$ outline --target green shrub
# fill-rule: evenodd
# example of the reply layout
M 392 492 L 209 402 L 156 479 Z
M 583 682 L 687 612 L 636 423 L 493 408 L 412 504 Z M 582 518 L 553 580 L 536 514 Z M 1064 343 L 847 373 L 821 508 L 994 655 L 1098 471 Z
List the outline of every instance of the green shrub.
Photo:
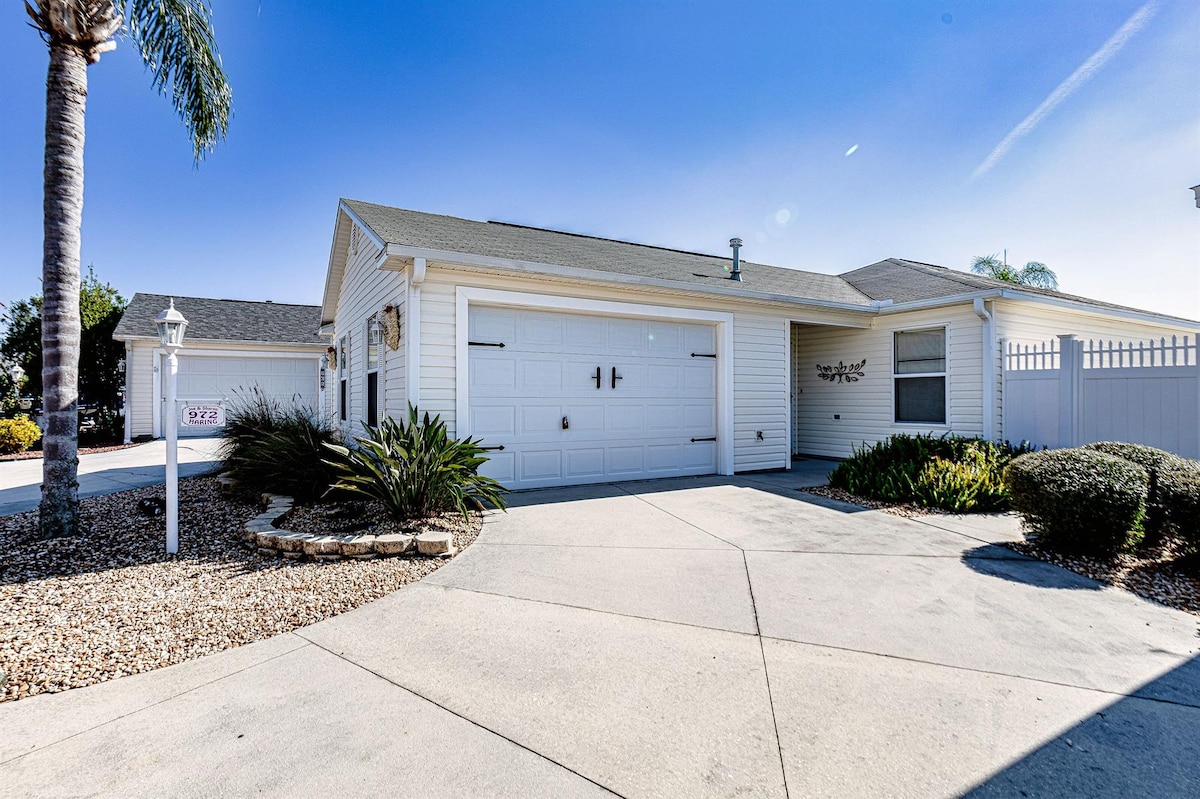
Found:
M 1111 555 L 1129 544 L 1133 535 L 1140 534 L 1149 488 L 1149 476 L 1145 468 L 1124 459 L 1093 449 L 1077 448 L 1028 453 L 1013 460 L 1004 471 L 1004 479 L 1012 505 L 1024 518 L 1025 523 L 1040 544 L 1057 551 L 1080 554 Z
M 495 480 L 478 474 L 478 468 L 488 459 L 476 439 L 451 439 L 440 416 L 419 416 L 416 408 L 410 405 L 406 423 L 387 418 L 375 429 L 364 425 L 367 435 L 356 439 L 356 449 L 328 443 L 325 448 L 340 456 L 327 462 L 337 473 L 336 488 L 380 501 L 395 519 L 420 517 L 447 510 L 457 510 L 466 517 L 471 509 L 487 502 L 501 509 L 505 507 L 501 487 Z
M 227 472 L 243 486 L 255 491 L 289 495 L 303 501 L 318 498 L 326 493 L 335 480 L 335 472 L 325 461 L 328 455 L 323 445 L 337 441 L 336 434 L 325 420 L 309 408 L 291 404 L 286 405 L 255 387 L 249 393 L 238 393 L 227 415 L 223 436 L 222 455 Z
M 1182 464 L 1162 470 L 1159 476 L 1159 487 L 1160 497 L 1165 513 L 1165 522 L 1191 552 L 1200 552 L 1200 462 L 1182 459 Z
M 10 419 L 0 419 L 0 454 L 10 454 L 24 452 L 43 436 L 41 430 L 37 424 L 25 417 L 18 417 Z
M 1156 546 L 1160 543 L 1168 525 L 1167 511 L 1159 490 L 1160 475 L 1164 470 L 1181 467 L 1187 460 L 1173 454 L 1150 446 L 1121 442 L 1100 442 L 1086 445 L 1082 448 L 1099 451 L 1136 464 L 1146 469 L 1149 477 L 1149 486 L 1144 526 L 1146 535 L 1144 545 L 1150 547 Z
M 976 438 L 899 434 L 872 445 L 855 448 L 853 456 L 840 464 L 830 475 L 830 484 L 853 494 L 886 502 L 911 503 L 958 512 L 984 512 L 1007 507 L 1007 497 L 1002 478 L 1003 467 L 1017 454 L 1026 450 Z

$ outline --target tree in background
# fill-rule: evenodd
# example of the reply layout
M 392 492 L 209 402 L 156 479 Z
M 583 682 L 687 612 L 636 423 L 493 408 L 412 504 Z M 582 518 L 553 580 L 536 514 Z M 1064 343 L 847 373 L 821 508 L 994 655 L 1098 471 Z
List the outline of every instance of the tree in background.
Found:
M 971 268 L 972 272 L 1013 284 L 1054 290 L 1058 289 L 1057 274 L 1043 263 L 1034 261 L 1027 262 L 1024 267 L 1019 269 L 1002 261 L 996 254 L 986 256 L 978 256 L 974 258 Z
M 81 331 L 79 374 L 79 394 L 81 402 L 113 412 L 118 408 L 118 394 L 124 378 L 119 364 L 124 354 L 123 344 L 111 338 L 127 303 L 116 288 L 99 280 L 90 265 L 87 276 L 81 281 L 79 300 Z M 0 355 L 4 361 L 20 365 L 26 371 L 21 394 L 39 399 L 42 392 L 42 296 L 36 296 L 10 303 L 0 317 Z
M 115 36 L 121 35 L 131 41 L 149 72 L 153 88 L 169 98 L 191 136 L 196 162 L 226 134 L 233 98 L 216 49 L 209 0 L 33 0 L 24 6 L 49 49 L 46 100 L 43 215 L 44 223 L 42 334 L 43 367 L 42 374 L 45 431 L 40 529 L 45 537 L 72 535 L 78 531 L 78 400 L 81 335 L 80 292 L 80 255 L 84 165 L 85 115 L 88 85 L 87 67 L 116 46 Z

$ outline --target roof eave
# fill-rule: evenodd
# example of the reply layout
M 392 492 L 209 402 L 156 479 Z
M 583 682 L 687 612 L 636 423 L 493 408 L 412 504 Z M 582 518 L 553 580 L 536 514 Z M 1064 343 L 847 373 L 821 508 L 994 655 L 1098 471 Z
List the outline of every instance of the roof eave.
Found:
M 864 314 L 874 314 L 873 303 L 868 300 L 862 304 L 846 303 L 757 291 L 741 286 L 704 286 L 691 283 L 633 275 L 626 275 L 548 263 L 523 261 L 388 243 L 386 250 L 387 256 L 399 258 L 424 258 L 429 261 L 450 263 L 473 267 L 494 268 L 521 273 L 574 278 L 606 283 L 663 288 L 731 299 L 739 298 Z
M 272 347 L 307 348 L 311 347 L 323 349 L 328 345 L 322 341 L 309 342 L 274 341 L 254 340 L 203 338 L 190 337 L 186 339 L 181 351 L 185 352 L 190 344 L 215 344 Z M 130 342 L 139 341 L 160 342 L 160 338 L 156 336 L 144 335 L 122 335 L 118 336 L 114 334 L 114 340 Z

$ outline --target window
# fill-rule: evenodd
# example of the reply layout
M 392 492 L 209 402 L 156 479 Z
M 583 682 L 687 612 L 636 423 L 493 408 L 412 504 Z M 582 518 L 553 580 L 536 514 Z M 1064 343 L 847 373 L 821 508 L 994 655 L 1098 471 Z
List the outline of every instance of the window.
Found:
M 366 403 L 366 424 L 373 427 L 378 425 L 378 372 L 382 339 L 382 327 L 376 315 L 372 315 L 368 319 L 366 325 L 366 390 L 367 394 Z
M 923 423 L 946 424 L 946 327 L 933 329 L 895 332 L 894 337 L 894 415 L 896 423 Z
M 347 408 L 347 375 L 348 371 L 347 354 L 348 349 L 347 338 L 343 336 L 338 342 L 337 365 L 339 392 L 338 406 L 340 420 L 344 422 L 348 419 Z

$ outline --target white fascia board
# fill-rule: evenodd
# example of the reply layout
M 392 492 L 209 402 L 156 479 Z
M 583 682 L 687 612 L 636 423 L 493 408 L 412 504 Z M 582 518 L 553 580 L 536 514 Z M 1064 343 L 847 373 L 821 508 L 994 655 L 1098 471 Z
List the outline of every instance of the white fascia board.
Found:
M 327 345 L 321 342 L 284 342 L 210 339 L 193 339 L 189 341 L 185 338 L 184 344 L 179 351 L 183 352 L 207 345 L 232 345 L 263 348 L 276 348 L 296 350 L 306 350 L 311 349 L 323 351 Z M 134 336 L 121 339 L 128 342 L 152 342 L 157 345 L 161 340 L 155 336 Z M 225 350 L 223 354 L 231 351 Z
M 340 203 L 335 218 L 335 222 L 327 268 L 326 280 L 322 298 L 322 322 L 326 321 L 327 311 L 329 320 L 332 321 L 333 315 L 336 311 L 336 294 L 340 293 L 341 283 L 344 277 L 344 259 L 337 259 L 338 251 L 338 231 L 340 227 L 343 211 Z
M 339 203 L 339 209 L 345 212 L 349 218 L 357 224 L 366 232 L 373 243 L 380 249 L 386 249 L 389 245 L 367 224 L 357 215 L 343 199 Z
M 874 306 L 875 312 L 882 315 L 954 305 L 965 303 L 972 303 L 977 299 L 992 299 L 999 298 L 1002 294 L 1000 290 L 991 289 L 987 290 L 944 296 L 936 298 L 900 303 L 892 303 L 888 301 L 875 301 Z
M 1001 298 L 1008 300 L 1026 301 L 1053 306 L 1095 315 L 1118 317 L 1124 319 L 1158 325 L 1174 329 L 1185 328 L 1200 331 L 1200 321 L 1132 309 L 1121 309 L 1104 307 L 1059 297 L 1052 297 L 1013 290 L 1000 290 Z
M 742 288 L 700 287 L 676 281 L 577 268 L 545 263 L 522 261 L 463 253 L 389 244 L 386 253 L 397 258 L 417 258 L 476 267 L 496 268 L 539 275 L 548 275 L 635 286 L 648 286 L 719 297 L 732 300 L 749 299 L 782 304 L 822 308 L 870 315 L 874 313 L 873 306 L 811 299 L 805 299 Z M 406 268 L 398 264 L 384 267 L 391 269 Z

